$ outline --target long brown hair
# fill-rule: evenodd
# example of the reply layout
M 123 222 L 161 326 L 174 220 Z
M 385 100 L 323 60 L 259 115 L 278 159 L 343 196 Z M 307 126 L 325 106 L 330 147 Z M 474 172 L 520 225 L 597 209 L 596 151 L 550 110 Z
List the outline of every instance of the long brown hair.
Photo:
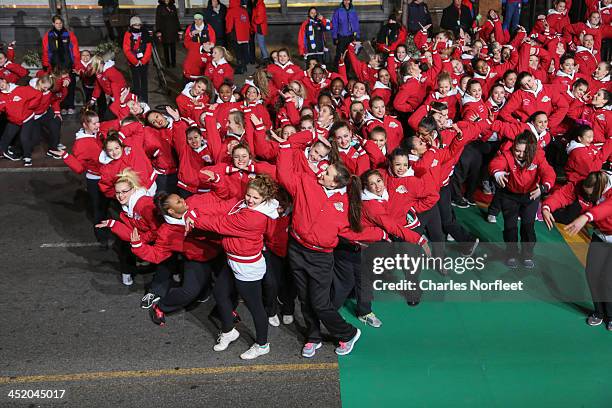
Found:
M 528 167 L 532 164 L 534 159 L 535 159 L 537 147 L 537 141 L 534 135 L 530 131 L 526 131 L 516 136 L 513 145 L 513 150 L 514 152 L 514 147 L 520 144 L 526 144 L 525 153 L 525 166 Z
M 347 192 L 349 204 L 349 215 L 348 217 L 351 230 L 357 232 L 361 232 L 363 228 L 361 221 L 362 209 L 361 193 L 362 191 L 361 182 L 358 176 L 350 174 L 349 170 L 340 161 L 334 164 L 337 173 L 335 178 L 338 188 L 345 187 L 347 188 Z
M 610 175 L 604 171 L 597 171 L 589 173 L 587 177 L 581 182 L 582 188 L 593 188 L 593 192 L 588 196 L 583 189 L 583 195 L 586 200 L 594 204 L 598 202 L 606 187 L 607 186 Z

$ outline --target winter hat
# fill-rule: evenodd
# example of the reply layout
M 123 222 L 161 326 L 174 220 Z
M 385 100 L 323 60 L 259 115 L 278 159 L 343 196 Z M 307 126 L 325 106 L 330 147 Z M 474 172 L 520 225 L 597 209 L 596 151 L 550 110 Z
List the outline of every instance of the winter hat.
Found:
M 203 20 L 204 19 L 202 14 L 197 13 L 197 14 L 194 15 L 194 20 L 199 19 L 199 20 Z
M 137 25 L 142 25 L 142 21 L 141 21 L 140 17 L 136 16 L 134 16 L 130 18 L 130 26 Z

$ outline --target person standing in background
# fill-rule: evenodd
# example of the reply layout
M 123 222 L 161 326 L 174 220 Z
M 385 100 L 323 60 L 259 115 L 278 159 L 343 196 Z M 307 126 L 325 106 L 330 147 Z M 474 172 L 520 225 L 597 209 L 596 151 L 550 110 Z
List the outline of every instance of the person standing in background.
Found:
M 240 74 L 246 73 L 248 60 L 249 60 L 249 42 L 251 29 L 246 5 L 242 5 L 240 0 L 231 0 L 226 18 L 226 33 L 233 33 L 236 53 L 239 61 L 239 66 L 235 73 Z
M 74 33 L 65 29 L 63 19 L 57 15 L 52 18 L 53 28 L 46 33 L 42 39 L 42 59 L 43 69 L 48 73 L 55 71 L 66 71 L 70 72 L 70 83 L 68 87 L 68 93 L 61 105 L 61 114 L 75 114 L 74 102 L 76 75 L 73 71 L 75 64 L 80 58 L 80 53 L 77 39 Z
M 142 24 L 141 19 L 137 16 L 130 18 L 130 26 L 128 30 L 124 35 L 123 46 L 123 50 L 126 58 L 129 64 L 132 77 L 132 92 L 137 95 L 141 102 L 148 103 L 148 64 L 151 58 L 152 50 L 151 40 L 147 31 L 142 29 Z
M 117 35 L 115 29 L 111 23 L 111 17 L 117 12 L 118 6 L 118 0 L 98 0 L 98 5 L 102 7 L 102 12 L 104 23 L 108 33 L 108 39 L 113 42 L 117 40 Z
M 440 26 L 443 29 L 449 30 L 453 31 L 455 37 L 459 37 L 460 31 L 462 28 L 465 33 L 470 32 L 474 21 L 470 8 L 463 4 L 461 0 L 453 0 L 452 4 L 443 10 Z
M 227 48 L 227 43 L 225 34 L 226 32 L 226 23 L 227 7 L 218 0 L 209 0 L 207 8 L 203 11 L 204 19 L 208 25 L 213 28 L 216 35 L 216 44 Z
M 298 48 L 299 52 L 304 58 L 306 60 L 311 57 L 315 58 L 320 63 L 324 63 L 326 58 L 326 54 L 328 51 L 325 44 L 325 31 L 331 31 L 331 21 L 326 19 L 319 13 L 315 7 L 311 7 L 308 12 L 308 18 L 301 25 L 298 35 Z
M 261 58 L 263 60 L 267 60 L 269 56 L 265 41 L 265 37 L 268 33 L 268 27 L 266 9 L 264 2 L 264 0 L 254 0 L 254 5 L 251 24 L 251 29 L 254 34 L 255 40 L 260 50 Z
M 177 9 L 174 0 L 160 0 L 156 10 L 156 21 L 155 26 L 157 38 L 160 40 L 163 45 L 164 53 L 164 59 L 166 67 L 176 67 L 176 44 L 179 38 L 179 33 L 181 30 Z
M 421 30 L 421 28 L 432 24 L 431 14 L 430 13 L 427 5 L 424 0 L 407 0 L 406 12 L 407 14 L 406 26 L 408 30 L 411 34 L 414 34 Z
M 342 55 L 352 41 L 359 40 L 360 36 L 359 18 L 358 14 L 353 5 L 351 0 L 342 0 L 342 2 L 338 8 L 334 11 L 332 18 L 332 37 L 333 41 L 336 46 L 336 51 L 334 65 L 337 66 Z
M 521 13 L 522 3 L 526 4 L 529 2 L 526 0 L 502 0 L 503 15 L 504 17 L 502 26 L 504 30 L 511 32 L 520 24 L 520 19 Z

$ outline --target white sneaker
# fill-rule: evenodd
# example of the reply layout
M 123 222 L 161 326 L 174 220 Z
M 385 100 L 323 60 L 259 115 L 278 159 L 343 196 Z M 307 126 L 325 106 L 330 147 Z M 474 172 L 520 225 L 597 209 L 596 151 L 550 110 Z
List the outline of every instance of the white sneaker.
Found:
M 265 346 L 261 346 L 257 343 L 254 343 L 248 350 L 240 355 L 240 358 L 244 360 L 251 360 L 263 355 L 268 354 L 270 350 L 270 346 L 268 342 Z
M 227 349 L 230 343 L 238 339 L 239 335 L 240 335 L 238 331 L 234 328 L 230 332 L 226 333 L 220 333 L 216 343 L 213 347 L 214 351 L 223 351 Z
M 127 286 L 131 286 L 133 284 L 133 280 L 131 275 L 129 274 L 122 274 L 122 278 L 123 284 Z
M 449 242 L 453 242 L 456 240 L 449 234 L 447 234 L 446 239 Z
M 489 214 L 488 216 L 487 214 L 487 222 L 492 223 L 496 223 L 497 221 L 496 216 L 494 215 Z
M 66 146 L 64 144 L 58 143 L 57 148 L 57 150 L 66 150 Z
M 283 323 L 283 324 L 288 325 L 293 323 L 294 322 L 294 318 L 293 315 L 283 315 L 282 319 Z
M 279 327 L 280 325 L 280 321 L 278 315 L 275 315 L 268 318 L 269 324 L 274 327 Z

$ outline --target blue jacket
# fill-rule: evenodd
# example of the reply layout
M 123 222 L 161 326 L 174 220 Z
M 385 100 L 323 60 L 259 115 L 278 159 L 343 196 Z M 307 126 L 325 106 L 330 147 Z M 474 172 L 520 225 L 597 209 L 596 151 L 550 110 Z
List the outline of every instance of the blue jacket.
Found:
M 332 37 L 335 41 L 340 36 L 352 36 L 354 33 L 358 39 L 360 36 L 359 17 L 352 3 L 347 11 L 342 4 L 334 12 L 332 19 Z

